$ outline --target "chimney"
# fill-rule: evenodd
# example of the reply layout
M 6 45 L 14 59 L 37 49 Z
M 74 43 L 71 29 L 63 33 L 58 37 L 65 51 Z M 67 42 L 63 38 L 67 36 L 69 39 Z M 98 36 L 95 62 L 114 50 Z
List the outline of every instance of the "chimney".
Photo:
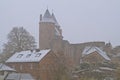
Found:
M 31 53 L 33 52 L 32 48 L 31 51 L 30 49 Z
M 37 52 L 38 52 L 41 50 L 39 49 L 34 50 Z

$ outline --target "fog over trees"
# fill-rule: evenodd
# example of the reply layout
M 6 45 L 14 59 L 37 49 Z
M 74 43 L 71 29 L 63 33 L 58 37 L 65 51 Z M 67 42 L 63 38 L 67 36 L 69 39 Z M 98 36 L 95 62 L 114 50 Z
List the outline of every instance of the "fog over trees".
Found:
M 9 33 L 7 37 L 8 40 L 7 43 L 4 44 L 3 52 L 2 52 L 4 56 L 8 57 L 16 52 L 18 52 L 28 50 L 35 49 L 36 48 L 36 44 L 35 39 L 27 30 L 22 27 L 14 27 Z

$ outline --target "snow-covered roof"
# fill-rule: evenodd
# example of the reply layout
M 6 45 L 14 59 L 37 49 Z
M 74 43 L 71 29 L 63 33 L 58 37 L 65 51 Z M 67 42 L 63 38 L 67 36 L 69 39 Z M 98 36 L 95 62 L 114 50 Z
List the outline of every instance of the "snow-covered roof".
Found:
M 55 27 L 55 33 L 58 37 L 59 36 L 61 35 L 58 29 Z
M 51 18 L 51 15 L 48 9 L 47 9 L 43 17 L 44 18 Z
M 114 71 L 115 69 L 107 67 L 99 67 L 98 69 L 94 69 L 93 72 L 103 72 L 105 70 L 110 71 Z
M 45 12 L 43 17 L 42 18 L 41 22 L 50 22 L 55 23 L 55 22 L 52 17 L 52 16 L 47 8 L 46 12 Z
M 111 71 L 116 70 L 108 67 L 99 67 L 99 69 L 103 70 L 107 70 Z
M 52 17 L 54 21 L 56 26 L 60 26 L 59 25 L 55 16 L 53 12 L 52 14 Z
M 59 25 L 55 17 L 54 13 L 50 14 L 49 10 L 47 9 L 43 17 L 42 16 L 42 20 L 39 22 L 50 22 L 55 23 L 56 26 L 60 26 Z
M 102 71 L 98 69 L 95 69 L 91 71 L 95 72 L 102 72 Z
M 24 73 L 12 73 L 8 74 L 8 75 L 6 79 L 7 80 L 35 80 L 30 74 Z
M 5 65 L 5 64 L 0 63 L 0 71 L 16 71 L 16 70 L 10 67 Z
M 34 51 L 24 51 L 17 53 L 16 53 L 6 61 L 7 63 L 10 62 L 38 62 L 46 55 L 50 52 L 50 49 L 46 50 L 42 50 L 38 52 Z
M 84 57 L 84 56 L 92 53 L 96 51 L 97 52 L 105 59 L 108 60 L 112 60 L 107 56 L 106 52 L 105 52 L 99 48 L 97 47 L 91 46 L 93 47 L 89 46 L 86 46 L 88 47 L 85 47 L 84 51 L 82 53 L 82 57 Z

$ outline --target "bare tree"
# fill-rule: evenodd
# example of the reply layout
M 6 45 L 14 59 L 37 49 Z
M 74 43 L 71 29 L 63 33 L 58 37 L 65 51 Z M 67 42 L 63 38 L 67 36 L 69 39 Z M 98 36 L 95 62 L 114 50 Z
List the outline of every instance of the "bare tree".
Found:
M 27 50 L 34 49 L 36 48 L 35 41 L 34 37 L 31 35 L 29 35 L 31 34 L 22 27 L 17 28 L 19 27 L 14 27 L 8 35 L 8 42 L 5 44 L 4 45 L 3 53 L 8 53 L 6 54 L 10 53 L 13 54 L 13 53 Z

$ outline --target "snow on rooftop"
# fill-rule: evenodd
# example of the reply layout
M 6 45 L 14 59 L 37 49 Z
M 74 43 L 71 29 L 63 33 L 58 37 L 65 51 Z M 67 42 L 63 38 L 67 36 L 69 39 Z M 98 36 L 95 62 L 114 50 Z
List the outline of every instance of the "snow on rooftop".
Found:
M 44 18 L 40 21 L 43 22 L 50 22 L 55 23 L 53 19 L 51 18 Z
M 0 71 L 17 71 L 15 69 L 11 68 L 10 67 L 5 65 L 5 64 L 0 63 Z
M 59 25 L 55 16 L 53 12 L 52 14 L 52 18 L 54 21 L 56 26 L 60 26 Z
M 108 67 L 98 67 L 102 70 L 107 70 L 111 71 L 116 70 Z
M 28 51 L 24 51 L 17 53 L 16 53 L 6 61 L 6 63 L 11 62 L 38 62 L 46 55 L 50 52 L 50 49 L 46 50 L 42 50 L 38 52 L 32 51 L 34 52 Z
M 43 17 L 44 18 L 51 18 L 51 15 L 48 9 L 47 9 Z
M 41 21 L 39 22 L 50 22 L 55 23 L 56 26 L 60 26 L 59 25 L 56 19 L 54 14 L 52 13 L 51 15 L 50 13 L 48 9 L 47 9 L 45 13 L 44 12 L 44 16 L 43 16 Z
M 35 80 L 32 76 L 31 74 L 25 73 L 12 73 L 8 74 L 8 75 L 6 79 L 9 80 Z
M 95 72 L 102 72 L 102 71 L 98 69 L 95 69 L 91 71 Z
M 61 35 L 58 29 L 55 27 L 55 33 L 58 37 L 59 36 Z
M 105 59 L 108 60 L 112 60 L 107 56 L 106 52 L 105 52 L 99 48 L 97 47 L 93 47 L 87 46 L 82 53 L 83 55 L 81 56 L 85 57 L 84 56 L 92 53 L 96 51 Z

